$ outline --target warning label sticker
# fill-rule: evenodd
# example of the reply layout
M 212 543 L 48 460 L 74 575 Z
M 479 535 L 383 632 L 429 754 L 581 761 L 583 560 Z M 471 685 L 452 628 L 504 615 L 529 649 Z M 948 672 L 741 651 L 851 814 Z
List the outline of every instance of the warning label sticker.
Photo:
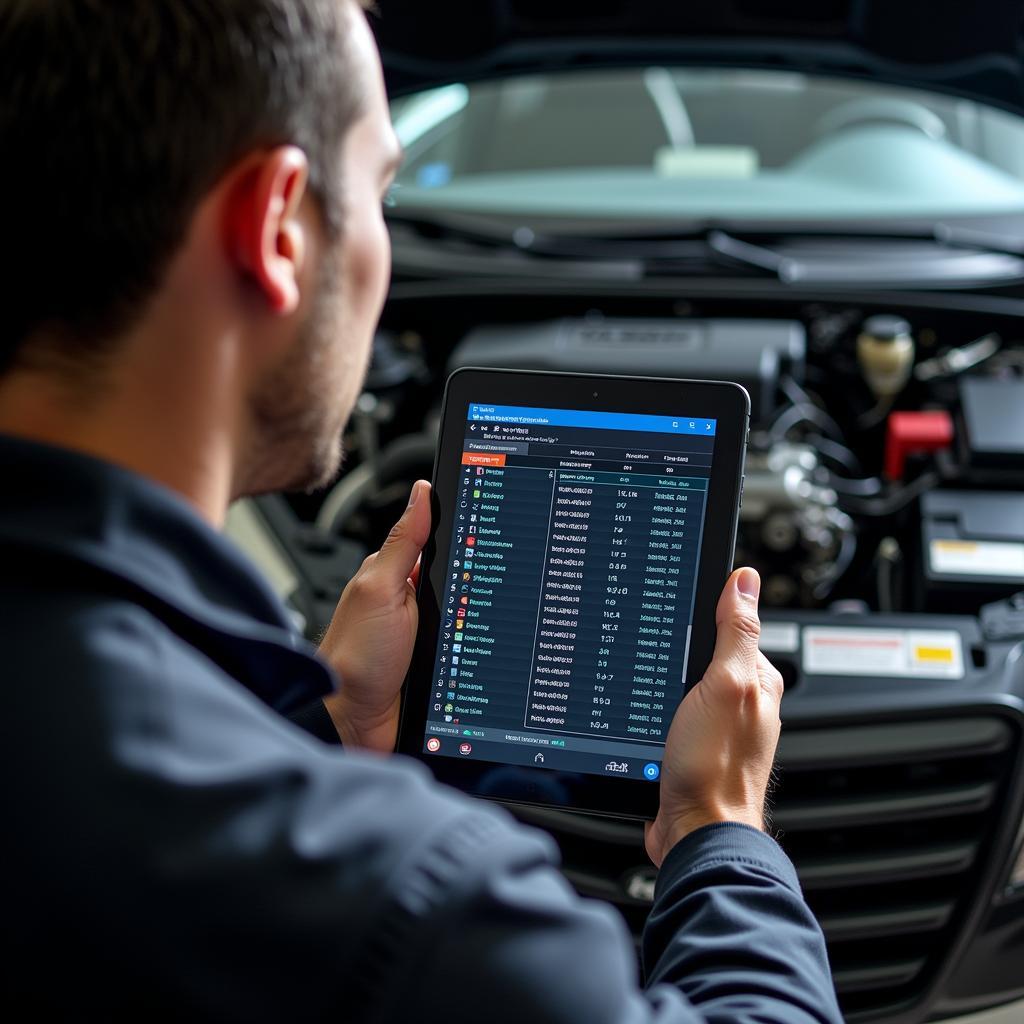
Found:
M 930 542 L 929 551 L 932 572 L 950 575 L 996 577 L 1024 581 L 1024 544 L 1010 542 L 976 541 L 941 539 L 935 539 Z
M 803 671 L 808 674 L 909 678 L 958 679 L 964 676 L 964 661 L 960 634 L 951 630 L 914 630 L 832 627 L 805 627 L 803 631 Z
M 759 647 L 762 652 L 769 653 L 793 653 L 797 651 L 799 646 L 799 628 L 797 624 L 792 622 L 762 621 Z

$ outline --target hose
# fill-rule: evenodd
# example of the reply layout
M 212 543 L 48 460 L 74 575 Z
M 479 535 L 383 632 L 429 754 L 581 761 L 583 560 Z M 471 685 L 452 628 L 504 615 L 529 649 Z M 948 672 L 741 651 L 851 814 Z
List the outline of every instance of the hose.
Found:
M 378 459 L 359 466 L 343 477 L 327 495 L 316 517 L 316 528 L 330 534 L 338 533 L 349 518 L 385 481 L 395 478 L 408 469 L 433 461 L 437 438 L 431 434 L 421 433 L 399 438 L 381 451 Z

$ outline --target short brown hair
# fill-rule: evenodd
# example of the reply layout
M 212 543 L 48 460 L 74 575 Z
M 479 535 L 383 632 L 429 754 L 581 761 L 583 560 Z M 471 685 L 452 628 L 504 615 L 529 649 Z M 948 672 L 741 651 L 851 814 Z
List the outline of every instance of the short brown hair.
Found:
M 344 135 L 360 110 L 360 89 L 347 58 L 347 37 L 355 5 L 343 0 L 0 0 L 0 162 L 0 190 L 8 219 L 0 286 L 5 291 L 0 329 L 0 371 L 11 364 L 28 336 L 45 329 L 67 337 L 85 354 L 126 328 L 156 289 L 200 199 L 235 161 L 254 149 L 287 143 L 302 147 L 310 162 L 310 192 L 319 199 L 329 230 L 340 232 L 340 154 Z

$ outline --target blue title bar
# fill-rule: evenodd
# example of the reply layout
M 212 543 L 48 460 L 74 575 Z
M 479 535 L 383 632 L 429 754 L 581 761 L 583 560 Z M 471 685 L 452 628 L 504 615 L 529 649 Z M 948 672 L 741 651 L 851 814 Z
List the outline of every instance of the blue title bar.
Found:
M 531 426 L 576 427 L 687 435 L 715 436 L 717 420 L 713 419 L 661 416 L 610 412 L 470 404 L 468 417 L 470 421 Z

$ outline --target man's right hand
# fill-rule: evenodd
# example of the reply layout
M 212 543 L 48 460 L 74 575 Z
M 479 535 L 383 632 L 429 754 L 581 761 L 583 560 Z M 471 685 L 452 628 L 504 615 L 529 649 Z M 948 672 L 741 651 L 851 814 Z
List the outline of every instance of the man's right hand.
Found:
M 687 834 L 709 823 L 738 822 L 763 830 L 766 797 L 780 730 L 779 708 L 783 690 L 782 677 L 758 649 L 760 626 L 757 608 L 760 580 L 753 568 L 735 570 L 727 582 L 716 610 L 717 642 L 713 659 L 703 679 L 687 694 L 676 713 L 668 735 L 662 770 L 660 807 L 656 820 L 646 826 L 646 849 L 658 867 L 671 848 Z

